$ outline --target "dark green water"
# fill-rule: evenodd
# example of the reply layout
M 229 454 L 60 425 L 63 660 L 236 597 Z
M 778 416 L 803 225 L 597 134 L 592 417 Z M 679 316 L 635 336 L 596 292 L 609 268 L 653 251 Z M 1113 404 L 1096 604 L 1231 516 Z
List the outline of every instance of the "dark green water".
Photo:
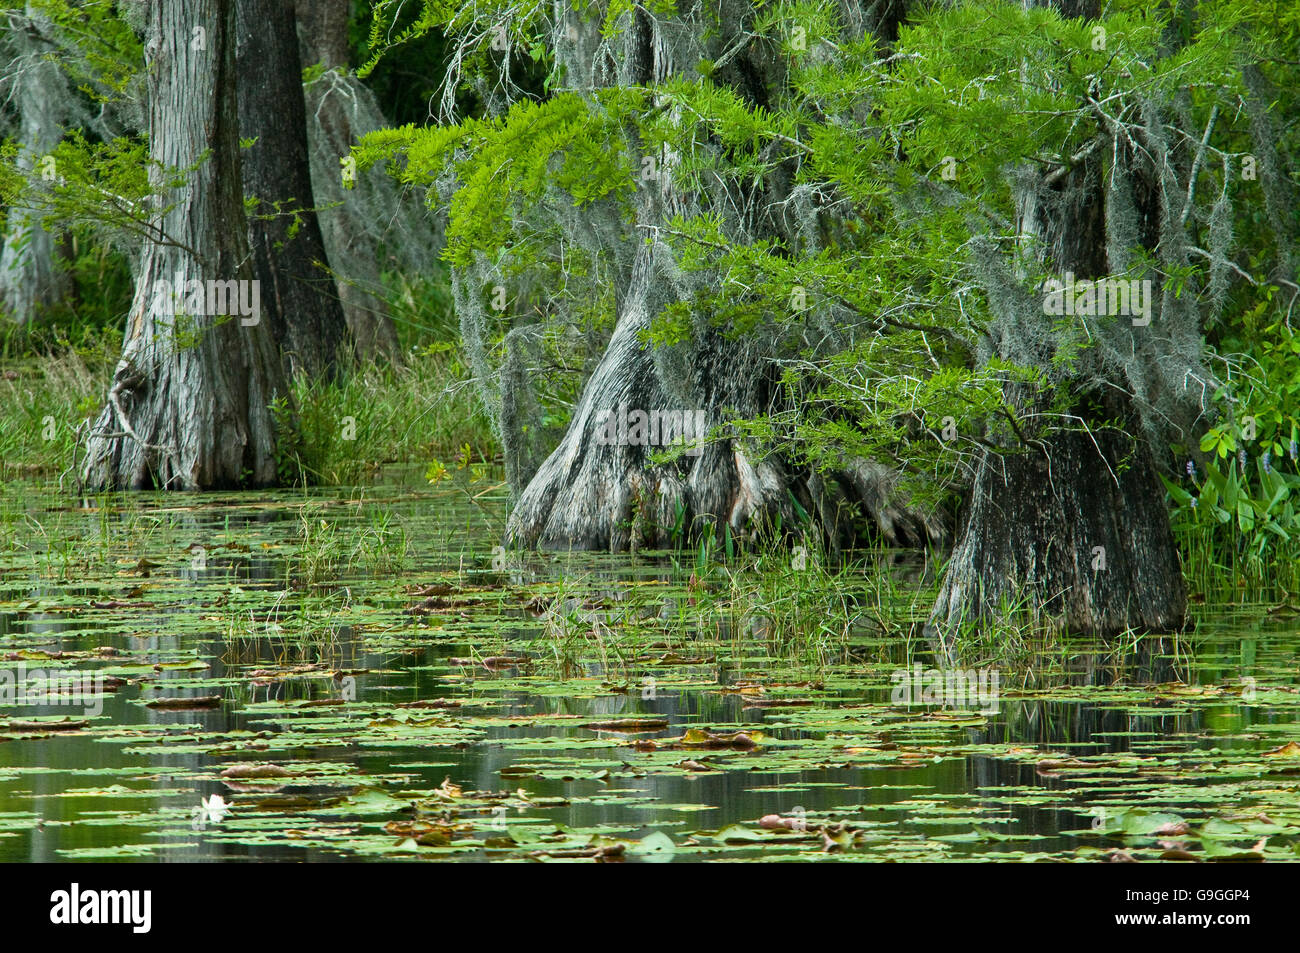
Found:
M 1204 609 L 1189 634 L 1107 647 L 1076 645 L 998 665 L 999 694 L 986 705 L 902 703 L 893 695 L 895 673 L 933 665 L 922 645 L 866 625 L 814 652 L 781 646 L 781 632 L 754 630 L 704 598 L 669 557 L 495 553 L 505 500 L 487 487 L 382 487 L 301 495 L 135 496 L 76 501 L 31 484 L 0 491 L 0 663 L 26 691 L 5 696 L 0 719 L 0 860 L 337 860 L 790 859 L 1097 859 L 1119 850 L 1144 858 L 1260 856 L 1292 860 L 1300 839 L 1300 743 L 1296 616 L 1286 605 Z M 121 680 L 54 703 L 41 690 L 76 675 Z M 155 699 L 208 698 L 210 707 L 178 710 L 145 705 Z M 237 765 L 272 766 L 267 777 L 230 777 Z M 765 815 L 785 816 L 785 830 L 760 826 Z M 200 804 L 216 794 L 226 806 L 204 812 Z

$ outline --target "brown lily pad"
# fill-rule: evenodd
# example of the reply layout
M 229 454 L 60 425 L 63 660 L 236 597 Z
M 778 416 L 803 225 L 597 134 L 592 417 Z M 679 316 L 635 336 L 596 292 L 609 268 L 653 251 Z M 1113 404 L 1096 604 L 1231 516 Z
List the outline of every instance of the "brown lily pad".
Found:
M 223 697 L 214 695 L 212 696 L 174 697 L 153 699 L 145 703 L 146 707 L 153 709 L 176 710 L 208 709 L 220 707 Z

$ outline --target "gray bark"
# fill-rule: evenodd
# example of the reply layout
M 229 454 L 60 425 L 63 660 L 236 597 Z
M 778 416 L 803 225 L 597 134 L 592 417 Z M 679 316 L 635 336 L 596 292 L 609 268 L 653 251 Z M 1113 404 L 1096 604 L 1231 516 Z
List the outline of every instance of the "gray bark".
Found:
M 1040 446 L 1011 456 L 985 449 L 965 499 L 959 530 L 926 630 L 940 655 L 953 662 L 959 633 L 1021 608 L 1039 622 L 1105 639 L 1131 628 L 1165 633 L 1182 627 L 1186 608 L 1185 585 L 1155 462 L 1128 394 L 1109 388 L 1080 396 L 1074 411 L 1091 431 L 1050 434 Z M 1025 247 L 1056 271 L 1088 279 L 1105 275 L 1108 267 L 1106 221 L 1101 158 L 1093 154 L 1048 186 L 1028 175 L 1015 201 Z M 1058 5 L 1064 16 L 1096 16 L 1095 0 L 1066 0 Z M 991 350 L 1005 357 L 1023 358 L 1023 340 L 990 341 Z M 1012 405 L 1029 408 L 1029 398 L 1014 388 L 1007 393 Z
M 249 215 L 249 241 L 262 290 L 264 315 L 275 332 L 291 373 L 317 377 L 334 375 L 338 359 L 350 349 L 347 326 L 329 267 L 316 211 L 309 166 L 303 90 L 293 0 L 237 0 L 237 62 L 240 139 L 253 143 L 241 152 L 244 195 L 256 203 Z
M 23 18 L 14 17 L 16 27 L 6 44 L 16 49 L 7 71 L 12 72 L 20 128 L 17 137 L 21 147 L 16 162 L 19 172 L 42 174 L 42 161 L 62 139 L 61 118 L 66 112 L 70 92 L 58 66 L 45 57 L 54 49 L 40 27 L 47 22 L 29 1 Z M 67 298 L 71 289 L 70 277 L 57 258 L 56 238 L 42 218 L 16 206 L 8 210 L 0 256 L 0 312 L 25 325 Z
M 790 467 L 776 457 L 758 455 L 731 440 L 709 442 L 698 456 L 683 455 L 671 464 L 654 464 L 649 457 L 663 447 L 601 442 L 598 435 L 603 413 L 619 413 L 622 408 L 650 411 L 703 411 L 707 428 L 721 423 L 724 409 L 750 403 L 765 393 L 763 362 L 757 354 L 720 336 L 692 354 L 692 389 L 704 398 L 695 406 L 684 406 L 681 388 L 665 384 L 661 362 L 640 337 L 663 302 L 666 283 L 655 271 L 652 248 L 639 251 L 624 308 L 603 358 L 586 385 L 566 433 L 523 490 L 507 523 L 508 544 L 550 549 L 621 550 L 669 547 L 728 528 L 737 540 L 777 525 L 793 530 L 799 521 L 794 499 L 817 520 L 826 544 L 833 548 L 854 538 L 859 517 L 865 517 L 890 545 L 919 547 L 942 542 L 945 528 L 901 505 L 889 492 L 893 477 L 886 468 L 860 460 L 828 478 Z
M 146 243 L 120 361 L 104 409 L 91 430 L 82 479 L 88 487 L 201 489 L 276 483 L 276 422 L 269 404 L 288 393 L 272 328 L 255 316 L 194 314 L 184 303 L 155 308 L 160 281 L 253 280 L 239 166 L 234 37 L 236 0 L 157 0 L 149 8 L 146 53 L 149 75 L 149 126 L 151 158 L 165 168 L 185 168 L 203 160 L 185 183 L 164 197 L 171 209 L 159 217 L 159 239 Z
M 358 356 L 366 358 L 382 357 L 392 360 L 399 358 L 399 342 L 389 308 L 382 295 L 380 240 L 371 231 L 382 222 L 367 218 L 366 174 L 355 172 L 358 181 L 351 189 L 344 187 L 341 161 L 360 137 L 382 125 L 361 120 L 366 105 L 379 112 L 371 93 L 351 74 L 333 69 L 305 87 L 311 174 L 320 209 L 318 217 L 326 250 L 334 272 L 337 292 Z
M 642 192 L 637 214 L 640 228 L 629 230 L 626 241 L 638 249 L 626 286 L 620 288 L 618 320 L 602 359 L 586 383 L 565 435 L 520 492 L 506 529 L 507 541 L 514 545 L 560 548 L 620 550 L 642 546 L 667 547 L 728 529 L 735 538 L 774 528 L 797 529 L 799 506 L 813 517 L 825 543 L 833 549 L 854 539 L 864 527 L 890 545 L 935 546 L 946 537 L 941 521 L 910 509 L 891 491 L 895 476 L 887 469 L 867 461 L 847 461 L 840 472 L 823 476 L 726 438 L 709 442 L 699 456 L 683 456 L 669 465 L 654 464 L 649 457 L 663 448 L 599 441 L 602 415 L 627 409 L 647 412 L 702 411 L 707 428 L 724 425 L 728 418 L 760 415 L 778 398 L 773 343 L 756 333 L 736 340 L 701 321 L 692 342 L 670 349 L 653 350 L 641 339 L 656 315 L 681 292 L 671 251 L 658 241 L 646 246 L 644 238 L 676 213 L 689 215 L 696 204 L 665 176 Z M 564 13 L 557 22 L 576 25 L 572 37 L 565 28 L 557 31 L 557 55 L 572 77 L 637 86 L 663 80 L 698 61 L 698 50 L 678 51 L 644 11 L 638 10 L 630 26 L 616 74 L 604 71 L 580 17 Z M 783 82 L 783 65 L 757 50 L 734 56 L 716 78 L 756 105 L 765 105 L 768 85 Z M 752 235 L 778 237 L 787 224 L 765 211 L 779 206 L 793 184 L 777 175 L 757 195 L 713 197 L 719 207 L 747 206 L 749 211 L 737 227 Z M 506 428 L 510 406 L 501 407 L 508 471 L 528 472 L 527 461 L 510 459 L 520 441 Z M 668 170 L 673 157 L 658 155 L 659 168 Z M 729 45 L 730 36 L 708 41 Z M 705 51 L 715 59 L 722 47 Z
M 348 32 L 353 0 L 300 0 L 295 8 L 304 61 L 307 65 L 322 64 L 327 70 L 338 69 L 346 70 L 349 65 L 349 53 Z
M 327 71 L 305 86 L 312 184 L 320 210 L 318 216 L 327 253 L 335 275 L 338 295 L 359 357 L 400 358 L 396 329 L 383 294 L 382 271 L 385 266 L 407 268 L 413 273 L 426 273 L 435 260 L 435 237 L 419 203 L 412 204 L 417 213 L 411 214 L 397 187 L 383 169 L 357 170 L 346 184 L 342 163 L 361 136 L 388 125 L 371 91 L 349 71 L 347 33 L 351 3 L 347 0 L 315 0 L 297 5 L 298 24 L 303 63 L 324 65 Z

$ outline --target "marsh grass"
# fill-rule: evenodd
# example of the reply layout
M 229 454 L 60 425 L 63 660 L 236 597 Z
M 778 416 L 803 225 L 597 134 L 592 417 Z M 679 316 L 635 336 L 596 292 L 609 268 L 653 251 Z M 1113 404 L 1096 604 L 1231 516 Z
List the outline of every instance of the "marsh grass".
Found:
M 675 593 L 664 601 L 659 632 L 671 644 L 725 644 L 731 660 L 742 667 L 758 656 L 805 672 L 822 673 L 834 666 L 863 661 L 869 645 L 885 634 L 898 634 L 906 628 L 913 606 L 899 591 L 886 551 L 867 551 L 833 558 L 808 540 L 794 547 L 778 544 L 727 552 L 725 542 L 716 545 L 705 539 L 688 560 L 673 556 L 674 576 L 681 583 Z
M 725 595 L 734 612 L 732 635 L 738 656 L 744 643 L 755 639 L 770 655 L 812 671 L 821 671 L 833 665 L 849 662 L 852 637 L 864 629 L 862 585 L 865 577 L 859 561 L 830 567 L 821 551 L 804 552 L 790 559 L 785 552 L 769 553 L 737 572 L 728 572 Z
M 966 620 L 947 636 L 946 644 L 938 653 L 945 663 L 962 667 L 991 665 L 1018 674 L 1021 681 L 1034 679 L 1036 671 L 1058 669 L 1070 651 L 1069 636 L 1052 617 L 1037 610 L 1026 595 L 1018 599 L 1004 598 L 995 612 L 989 617 Z
M 701 664 L 743 663 L 757 650 L 796 669 L 818 672 L 847 660 L 852 637 L 864 627 L 856 591 L 863 581 L 853 565 L 828 570 L 818 561 L 801 562 L 801 571 L 791 571 L 791 554 L 775 549 L 757 556 L 715 560 L 706 543 L 703 555 L 685 566 L 675 559 L 665 587 L 622 587 L 594 580 L 590 575 L 566 576 L 558 583 L 544 613 L 540 637 L 543 670 L 561 679 L 584 676 L 593 663 L 608 677 L 633 678 L 653 672 L 638 662 L 672 651 L 701 658 Z
M 600 627 L 609 628 L 602 621 L 580 611 L 578 599 L 560 591 L 545 612 L 541 637 L 541 670 L 563 680 L 579 677 L 586 672 L 585 660 L 591 655 L 592 644 L 598 646 L 603 661 L 607 659 L 607 641 L 600 638 Z
M 460 458 L 483 462 L 497 458 L 496 442 L 488 419 L 479 409 L 465 370 L 451 347 L 437 344 L 412 349 L 401 366 L 375 362 L 362 363 L 337 381 L 297 379 L 293 385 L 298 438 L 281 448 L 281 475 L 297 482 L 330 485 L 353 485 L 372 481 L 388 466 L 410 464 L 425 466 L 441 458 Z M 282 403 L 277 411 L 283 419 L 291 412 Z
M 0 362 L 0 477 L 11 479 L 21 476 L 55 478 L 74 466 L 80 433 L 86 421 L 99 410 L 120 346 L 120 335 L 105 333 L 76 347 L 66 343 L 53 353 Z
M 608 678 L 630 678 L 639 671 L 638 661 L 657 638 L 658 600 L 648 598 L 634 588 L 629 591 L 596 580 L 589 574 L 562 577 L 553 590 L 542 616 L 542 627 L 538 637 L 540 648 L 539 671 L 563 680 L 587 675 L 589 665 L 598 665 L 600 673 Z
M 222 633 L 226 645 L 222 660 L 227 664 L 246 664 L 270 660 L 280 665 L 316 662 L 337 663 L 344 657 L 347 628 L 345 618 L 351 604 L 350 592 L 346 589 L 306 596 L 285 590 L 278 591 L 271 605 L 260 611 L 243 599 L 244 592 L 235 586 L 226 609 Z
M 284 566 L 285 584 L 290 587 L 317 586 L 336 582 L 350 573 L 363 573 L 367 575 L 394 574 L 404 571 L 410 560 L 412 544 L 402 520 L 387 509 L 373 506 L 367 509 L 364 523 L 343 522 L 327 516 L 324 507 L 308 503 L 299 513 L 298 530 L 293 543 L 294 549 Z
M 1183 572 L 1190 594 L 1196 601 L 1220 604 L 1247 604 L 1262 601 L 1296 604 L 1300 597 L 1300 538 L 1272 540 L 1264 547 L 1249 547 L 1242 536 L 1223 526 L 1191 523 L 1176 526 L 1183 562 Z
M 279 461 L 280 477 L 287 484 L 359 485 L 375 481 L 388 466 L 409 464 L 423 467 L 440 458 L 485 462 L 496 460 L 497 450 L 490 423 L 477 406 L 468 377 L 451 344 L 414 346 L 401 365 L 364 361 L 345 371 L 337 381 L 313 381 L 300 377 L 292 383 L 292 400 L 280 399 L 272 408 L 292 436 L 282 442 Z M 52 343 L 48 352 L 26 352 L 0 361 L 0 478 L 64 479 L 66 486 L 75 486 L 82 434 L 101 408 L 121 346 L 121 331 L 106 329 L 74 346 L 65 339 Z
M 168 543 L 181 529 L 177 514 L 158 515 L 147 512 L 130 495 L 109 493 L 83 499 L 78 511 L 34 510 L 21 506 L 21 497 L 14 495 L 0 496 L 0 553 L 7 557 L 13 567 L 23 566 L 36 577 L 67 582 L 123 572 L 150 554 L 157 556 L 166 551 Z

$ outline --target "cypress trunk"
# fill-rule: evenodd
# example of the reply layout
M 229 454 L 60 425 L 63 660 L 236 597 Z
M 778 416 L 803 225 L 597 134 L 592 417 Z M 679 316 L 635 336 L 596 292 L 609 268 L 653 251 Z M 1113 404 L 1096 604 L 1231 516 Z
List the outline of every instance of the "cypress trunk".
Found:
M 717 333 L 692 350 L 684 383 L 641 337 L 662 303 L 667 282 L 655 272 L 653 248 L 639 250 L 619 321 L 598 366 L 587 383 L 561 442 L 526 483 L 507 524 L 507 541 L 513 545 L 615 551 L 641 547 L 663 548 L 727 529 L 738 539 L 760 528 L 797 525 L 801 509 L 816 519 L 827 545 L 834 548 L 853 539 L 864 520 L 889 545 L 918 547 L 943 541 L 944 526 L 902 505 L 890 492 L 894 477 L 886 467 L 855 460 L 830 477 L 790 467 L 778 458 L 753 455 L 732 440 L 711 441 L 695 455 L 683 455 L 671 463 L 657 464 L 650 459 L 667 441 L 661 426 L 658 446 L 649 427 L 640 441 L 627 417 L 638 412 L 680 415 L 677 419 L 703 422 L 690 436 L 700 439 L 730 411 L 760 406 L 774 390 L 768 363 L 746 342 L 735 342 Z
M 1041 449 L 1010 455 L 984 455 L 964 505 L 959 532 L 929 623 L 930 634 L 948 660 L 955 660 L 957 636 L 963 627 L 1024 608 L 1034 621 L 1107 639 L 1131 628 L 1165 633 L 1182 627 L 1186 606 L 1185 585 L 1156 467 L 1147 446 L 1116 429 L 1102 428 L 1091 433 L 1069 432 L 1051 436 Z M 1139 426 L 1131 418 L 1123 429 Z
M 305 86 L 311 181 L 321 209 L 318 216 L 323 238 L 334 273 L 338 298 L 358 357 L 398 359 L 400 342 L 387 304 L 381 294 L 381 249 L 376 234 L 382 224 L 407 213 L 374 202 L 376 184 L 381 188 L 377 195 L 397 195 L 382 169 L 350 172 L 341 165 L 360 136 L 387 125 L 371 92 L 349 70 L 348 30 L 351 0 L 315 0 L 296 4 L 299 38 L 304 64 L 325 66 L 326 72 Z M 419 262 L 416 267 L 422 271 L 429 262 Z
M 677 297 L 669 249 L 645 239 L 678 213 L 690 213 L 700 198 L 683 192 L 671 173 L 675 157 L 661 153 L 652 157 L 662 172 L 656 182 L 644 183 L 638 202 L 636 227 L 625 240 L 638 250 L 619 291 L 618 319 L 609 343 L 584 388 L 561 442 L 535 470 L 524 425 L 533 433 L 537 421 L 522 419 L 520 389 L 503 373 L 500 425 L 506 450 L 507 479 L 522 488 L 506 529 L 511 544 L 555 548 L 623 550 L 640 546 L 665 547 L 726 530 L 736 537 L 777 526 L 792 529 L 807 513 L 832 550 L 865 530 L 892 545 L 921 546 L 941 542 L 946 532 L 941 522 L 907 508 L 892 491 L 894 476 L 888 468 L 863 460 L 848 460 L 838 472 L 825 476 L 731 439 L 718 439 L 668 464 L 655 464 L 650 456 L 665 449 L 649 434 L 639 441 L 632 415 L 686 415 L 706 432 L 734 418 L 760 415 L 780 398 L 772 343 L 759 334 L 739 336 L 700 326 L 689 344 L 656 348 L 643 339 L 653 320 Z M 694 69 L 695 59 L 677 61 L 651 15 L 638 8 L 626 36 L 617 82 L 633 87 L 663 81 L 680 69 Z M 784 81 L 782 64 L 758 51 L 732 52 L 714 78 L 754 105 L 765 106 L 769 88 Z M 589 61 L 596 48 L 578 16 L 556 51 L 571 76 L 580 81 L 598 74 Z M 788 196 L 792 183 L 780 174 L 762 185 L 762 197 L 746 196 L 757 207 L 775 208 Z M 766 218 L 745 223 L 755 234 L 778 238 L 789 224 Z M 608 433 L 610 415 L 626 432 Z M 719 37 L 719 51 L 732 40 Z
M 158 0 L 149 7 L 147 46 L 150 154 L 162 169 L 194 168 L 182 185 L 168 190 L 157 222 L 158 238 L 145 243 L 121 359 L 115 371 L 107 404 L 91 430 L 82 481 L 93 488 L 207 489 L 276 483 L 276 425 L 270 402 L 287 393 L 280 356 L 271 328 L 260 318 L 248 247 L 239 164 L 234 38 L 235 0 Z
M 926 631 L 942 655 L 954 661 L 959 631 L 1023 607 L 1035 619 L 1076 632 L 1108 638 L 1130 628 L 1164 633 L 1182 627 L 1186 608 L 1185 584 L 1156 465 L 1129 396 L 1117 389 L 1079 395 L 1072 411 L 1086 428 L 1050 434 L 1034 449 L 1010 455 L 984 450 L 964 502 L 958 534 Z M 1025 255 L 1037 255 L 1054 271 L 1088 279 L 1106 275 L 1109 265 L 1102 157 L 1096 152 L 1062 172 L 1025 175 L 1015 199 Z M 1096 0 L 1059 0 L 1062 16 L 1097 16 Z M 1028 407 L 1029 403 L 1018 390 L 1009 393 L 1010 404 Z M 993 348 L 1025 347 L 1024 342 L 993 342 Z
M 68 297 L 72 285 L 56 254 L 56 240 L 43 219 L 15 206 L 8 210 L 0 256 L 0 312 L 24 325 Z M 26 24 L 12 39 L 23 57 L 11 66 L 18 72 L 15 97 L 20 127 L 18 139 L 21 147 L 15 163 L 20 172 L 42 174 L 42 161 L 63 137 L 58 118 L 66 112 L 66 99 L 70 95 L 58 65 L 45 58 L 52 48 L 38 29 L 45 19 L 30 1 L 26 8 Z
M 264 311 L 292 371 L 313 377 L 333 375 L 341 352 L 347 350 L 347 326 L 331 274 L 316 212 L 309 165 L 302 77 L 292 0 L 238 0 L 237 47 L 239 126 L 241 140 L 252 143 L 241 152 L 244 195 L 256 203 L 249 215 L 249 238 L 256 274 L 262 285 Z

